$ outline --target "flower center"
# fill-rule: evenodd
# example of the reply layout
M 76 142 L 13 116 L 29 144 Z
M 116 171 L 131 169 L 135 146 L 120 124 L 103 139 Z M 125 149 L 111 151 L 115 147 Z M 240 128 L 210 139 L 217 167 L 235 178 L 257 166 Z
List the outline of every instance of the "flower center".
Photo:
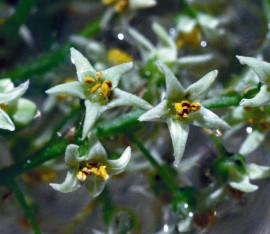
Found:
M 197 27 L 195 27 L 192 31 L 188 32 L 180 32 L 177 37 L 176 42 L 176 43 L 179 49 L 180 48 L 187 46 L 195 46 L 199 45 L 199 44 L 201 40 L 201 30 Z
M 127 10 L 128 6 L 129 0 L 102 0 L 102 3 L 105 5 L 113 5 L 116 12 L 121 13 L 125 12 Z
M 112 48 L 108 50 L 107 57 L 110 64 L 115 65 L 121 64 L 123 63 L 130 62 L 132 61 L 132 57 L 128 54 L 121 50 L 116 48 Z
M 106 166 L 103 165 L 99 163 L 87 162 L 82 165 L 81 165 L 79 170 L 76 175 L 78 180 L 83 181 L 85 181 L 88 175 L 94 174 L 96 176 L 100 176 L 104 181 L 108 179 L 109 177 L 106 170 Z
M 96 78 L 95 78 L 88 76 L 84 78 L 84 81 L 86 85 L 85 91 L 85 95 L 93 102 L 98 102 L 102 104 L 107 101 L 111 92 L 111 90 L 112 84 L 110 80 L 101 80 L 102 74 L 102 72 L 97 72 L 96 74 Z
M 197 102 L 190 103 L 190 102 L 186 100 L 182 100 L 184 101 L 174 103 L 173 105 L 174 111 L 175 109 L 176 118 L 180 119 L 185 118 L 189 118 L 189 114 L 190 112 L 194 112 L 199 110 L 201 106 L 201 104 Z

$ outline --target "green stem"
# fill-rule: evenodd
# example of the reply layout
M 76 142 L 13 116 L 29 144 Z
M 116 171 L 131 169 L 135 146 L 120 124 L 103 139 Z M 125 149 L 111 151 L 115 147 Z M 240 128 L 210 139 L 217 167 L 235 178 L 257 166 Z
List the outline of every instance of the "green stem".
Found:
M 211 134 L 210 137 L 211 139 L 214 143 L 219 152 L 222 157 L 227 157 L 228 155 L 228 153 L 224 146 L 221 144 L 217 137 L 213 134 Z
M 171 191 L 171 192 L 176 193 L 180 190 L 179 189 L 174 179 L 170 173 L 167 169 L 168 168 L 163 167 L 160 165 L 159 164 L 150 153 L 143 145 L 139 140 L 139 139 L 134 136 L 134 135 L 130 133 L 126 133 L 126 135 L 131 142 L 142 152 L 145 157 L 155 169 L 159 172 L 161 177 L 167 186 Z
M 8 186 L 12 191 L 16 197 L 16 198 L 19 203 L 21 207 L 24 212 L 26 218 L 32 229 L 33 233 L 38 234 L 42 233 L 41 232 L 39 227 L 28 204 L 27 203 L 24 196 L 22 192 L 16 184 L 14 180 L 13 180 L 9 182 Z

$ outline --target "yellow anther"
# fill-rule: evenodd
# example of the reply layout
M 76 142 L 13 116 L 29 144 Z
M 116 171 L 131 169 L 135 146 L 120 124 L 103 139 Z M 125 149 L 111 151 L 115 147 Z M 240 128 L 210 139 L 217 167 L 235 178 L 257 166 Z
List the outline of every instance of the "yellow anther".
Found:
M 95 79 L 92 77 L 88 76 L 84 78 L 84 82 L 88 84 L 91 84 L 95 82 Z
M 112 84 L 110 80 L 106 80 L 102 83 L 101 87 L 101 91 L 104 97 L 107 98 L 108 98 L 109 95 L 111 90 Z
M 94 167 L 90 169 L 92 173 L 96 175 L 97 176 L 103 177 L 102 178 L 104 181 L 108 179 L 109 177 L 107 173 L 105 168 L 107 167 L 105 166 L 101 166 L 98 168 Z
M 101 86 L 99 83 L 95 85 L 91 88 L 90 92 L 92 93 L 95 93 L 100 87 Z
M 201 108 L 201 104 L 196 102 L 192 103 L 191 104 L 191 111 L 196 111 L 200 109 Z
M 201 30 L 197 27 L 195 27 L 192 31 L 188 32 L 180 32 L 178 36 L 177 35 L 176 43 L 179 48 L 181 48 L 187 45 L 190 46 L 195 46 L 199 44 L 201 40 Z
M 125 12 L 127 10 L 128 6 L 128 0 L 119 0 L 115 3 L 114 7 L 116 12 L 121 13 Z
M 101 73 L 100 71 L 96 73 L 96 80 L 99 81 L 100 81 L 102 76 L 102 71 Z
M 183 101 L 175 103 L 174 104 L 174 108 L 176 113 L 176 117 L 181 118 L 189 118 L 189 115 L 188 115 L 191 111 L 193 112 L 199 110 L 201 106 L 201 104 L 196 102 L 192 103 L 186 100 L 183 100 Z
M 133 59 L 130 55 L 121 50 L 116 48 L 111 48 L 113 49 L 109 49 L 107 55 L 108 60 L 110 64 L 115 65 L 116 65 L 132 61 Z
M 77 179 L 81 181 L 85 181 L 87 177 L 87 173 L 86 175 L 83 171 L 78 171 L 76 175 Z

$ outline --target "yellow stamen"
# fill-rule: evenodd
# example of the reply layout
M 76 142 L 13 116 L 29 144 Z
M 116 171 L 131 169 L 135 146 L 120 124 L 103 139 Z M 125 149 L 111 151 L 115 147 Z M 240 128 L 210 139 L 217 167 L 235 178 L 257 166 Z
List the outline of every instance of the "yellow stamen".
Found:
M 96 73 L 96 80 L 99 81 L 100 81 L 102 76 L 102 71 L 101 73 L 100 71 Z
M 96 175 L 97 176 L 103 177 L 102 178 L 104 181 L 108 179 L 109 177 L 107 173 L 105 168 L 107 167 L 105 166 L 101 166 L 98 168 L 94 167 L 90 169 L 92 173 Z
M 101 91 L 104 97 L 107 98 L 108 98 L 108 97 L 110 93 L 112 84 L 110 80 L 106 80 L 102 83 L 101 87 Z
M 90 92 L 92 93 L 95 93 L 100 87 L 101 86 L 99 83 L 95 85 L 91 88 Z
M 92 77 L 88 76 L 84 78 L 84 82 L 88 84 L 91 84 L 95 82 L 95 79 Z
M 77 179 L 81 181 L 85 181 L 87 177 L 87 173 L 86 175 L 83 171 L 78 171 L 76 175 Z
M 178 36 L 177 35 L 176 43 L 179 48 L 181 48 L 188 45 L 189 46 L 195 46 L 199 44 L 201 40 L 201 30 L 197 27 L 195 27 L 192 31 L 188 32 L 180 32 Z
M 116 65 L 132 61 L 133 59 L 130 55 L 121 50 L 116 48 L 111 48 L 113 49 L 109 49 L 107 55 L 108 60 L 110 64 L 115 65 Z
M 114 7 L 116 12 L 121 13 L 125 12 L 127 10 L 128 6 L 128 0 L 119 0 L 115 3 Z
M 186 100 L 183 100 L 183 101 L 176 103 L 174 103 L 174 108 L 176 112 L 176 117 L 179 118 L 189 118 L 189 115 L 188 115 L 191 111 L 194 112 L 199 110 L 201 106 L 201 104 L 196 102 L 192 103 Z

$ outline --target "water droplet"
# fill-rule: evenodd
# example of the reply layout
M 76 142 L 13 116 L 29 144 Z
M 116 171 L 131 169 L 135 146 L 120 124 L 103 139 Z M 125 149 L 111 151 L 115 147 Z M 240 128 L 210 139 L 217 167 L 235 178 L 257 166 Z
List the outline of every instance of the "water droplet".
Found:
M 27 161 L 28 164 L 31 164 L 31 160 L 29 158 Z
M 166 223 L 163 228 L 163 230 L 166 234 L 169 230 L 169 227 Z
M 188 217 L 193 217 L 194 214 L 191 212 L 190 211 L 188 215 L 190 216 Z
M 173 35 L 174 35 L 176 31 L 175 28 L 170 28 L 169 31 L 170 34 Z
M 206 47 L 207 46 L 207 42 L 205 41 L 201 41 L 200 45 L 202 46 L 200 47 Z
M 119 33 L 117 36 L 119 40 L 123 40 L 124 38 L 124 34 L 123 33 Z
M 62 137 L 62 134 L 59 132 L 57 132 L 57 136 L 60 137 Z
M 145 74 L 146 76 L 150 76 L 151 74 L 151 72 L 150 71 L 146 71 Z
M 37 109 L 36 116 L 35 114 L 34 118 L 38 118 L 41 117 L 41 112 L 38 110 Z
M 222 134 L 220 130 L 218 129 L 215 130 L 215 135 L 218 137 L 222 136 Z
M 246 130 L 246 131 L 249 135 L 253 130 L 251 127 L 247 127 Z
M 184 205 L 184 209 L 185 207 L 187 209 L 189 206 L 186 202 Z

